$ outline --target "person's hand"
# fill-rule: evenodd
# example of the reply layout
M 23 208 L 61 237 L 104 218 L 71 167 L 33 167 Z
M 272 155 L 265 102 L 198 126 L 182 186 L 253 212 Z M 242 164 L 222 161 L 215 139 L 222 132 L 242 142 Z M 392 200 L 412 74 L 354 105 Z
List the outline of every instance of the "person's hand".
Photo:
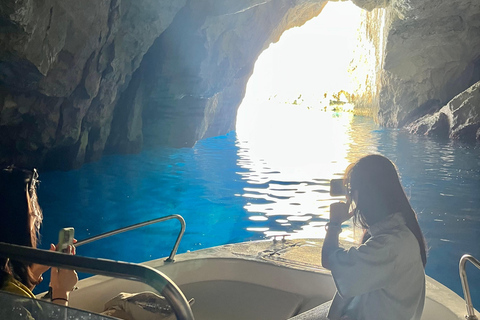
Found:
M 69 245 L 68 247 L 68 251 L 66 253 L 74 255 L 76 254 L 76 249 L 73 245 Z M 53 251 L 56 251 L 59 244 L 58 243 L 55 247 L 55 245 L 51 244 L 51 249 L 50 249 L 51 251 L 53 247 Z M 73 239 L 73 244 L 74 244 L 78 241 L 75 239 Z
M 30 267 L 30 270 L 35 279 L 38 279 L 38 283 L 40 283 L 43 279 L 43 273 L 49 270 L 50 266 L 38 264 L 33 263 Z M 74 255 L 76 254 L 76 250 L 74 246 L 69 246 L 68 251 L 68 253 Z M 50 244 L 50 247 L 49 251 L 56 251 L 56 249 L 58 245 L 58 243 L 56 247 L 54 244 Z M 78 241 L 75 239 L 73 239 L 73 243 L 75 243 Z
M 330 223 L 339 225 L 348 220 L 352 217 L 352 213 L 348 211 L 350 206 L 348 203 L 342 202 L 335 202 L 337 203 L 332 203 L 330 206 Z
M 78 280 L 78 276 L 75 270 L 64 269 L 58 268 L 52 268 L 51 272 L 51 276 L 52 292 L 53 292 L 52 299 L 58 294 L 73 291 Z
M 40 283 L 43 279 L 43 273 L 47 271 L 50 267 L 45 265 L 37 264 L 36 265 L 35 263 L 30 266 L 30 270 L 35 279 L 38 279 L 38 282 L 36 283 Z M 51 244 L 49 250 L 51 251 L 55 251 L 55 245 Z
M 69 293 L 75 289 L 75 286 L 78 281 L 78 276 L 75 270 L 64 269 L 56 268 L 55 267 L 51 269 L 51 280 L 52 294 L 51 299 L 54 303 L 63 305 L 67 305 L 69 297 Z
M 75 270 L 64 269 L 53 267 L 55 268 L 51 268 L 51 273 L 50 286 L 52 291 L 51 300 L 53 303 L 63 305 L 68 305 L 69 293 L 75 289 L 75 286 L 78 281 L 78 276 Z M 76 254 L 76 250 L 73 245 L 69 245 L 66 253 L 74 255 Z M 51 244 L 51 248 L 55 251 L 58 246 Z M 73 243 L 77 243 L 77 240 L 73 238 Z

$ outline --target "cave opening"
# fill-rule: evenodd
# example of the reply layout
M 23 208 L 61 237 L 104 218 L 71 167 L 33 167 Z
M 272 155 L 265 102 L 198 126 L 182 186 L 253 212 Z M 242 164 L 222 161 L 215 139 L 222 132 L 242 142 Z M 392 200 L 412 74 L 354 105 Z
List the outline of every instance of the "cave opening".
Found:
M 326 215 L 327 199 L 322 198 L 327 192 L 319 190 L 328 185 L 328 180 L 337 177 L 352 160 L 350 153 L 351 145 L 359 143 L 353 135 L 353 104 L 348 101 L 349 93 L 356 91 L 356 80 L 350 76 L 357 35 L 362 19 L 362 10 L 349 2 L 329 2 L 318 17 L 312 19 L 300 27 L 286 30 L 276 44 L 271 44 L 258 58 L 246 88 L 246 94 L 238 110 L 236 122 L 236 134 L 238 150 L 238 165 L 247 172 L 242 175 L 253 187 L 245 189 L 243 197 L 252 198 L 267 194 L 265 203 L 248 203 L 244 208 L 256 218 L 258 211 L 267 216 L 278 214 L 288 216 L 274 221 L 280 225 L 270 225 L 268 230 L 260 229 L 250 230 L 262 232 L 269 236 L 282 234 L 282 228 L 295 228 L 295 221 L 305 221 L 312 218 L 311 214 L 321 217 Z M 315 227 L 315 221 L 302 230 L 312 236 L 318 231 Z M 356 134 L 361 135 L 368 140 L 368 133 Z
M 326 138 L 334 132 L 337 137 L 345 135 L 353 113 L 353 106 L 350 102 L 350 96 L 355 90 L 355 80 L 351 77 L 356 41 L 362 17 L 362 10 L 350 2 L 329 2 L 319 15 L 301 26 L 285 31 L 278 42 L 270 45 L 258 58 L 255 64 L 254 71 L 248 82 L 245 96 L 237 112 L 236 131 L 239 141 L 252 145 L 263 145 L 262 150 L 273 148 L 278 144 L 286 145 L 291 142 L 293 150 L 310 145 L 319 139 Z M 343 131 L 339 132 L 339 126 Z M 342 122 L 340 127 L 338 121 Z

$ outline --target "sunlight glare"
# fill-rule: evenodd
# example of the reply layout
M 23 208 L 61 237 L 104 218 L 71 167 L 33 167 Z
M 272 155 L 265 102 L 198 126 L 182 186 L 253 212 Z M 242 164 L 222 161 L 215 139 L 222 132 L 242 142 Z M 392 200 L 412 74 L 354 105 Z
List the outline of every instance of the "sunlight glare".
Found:
M 279 41 L 270 45 L 259 57 L 255 65 L 254 72 L 247 85 L 247 92 L 243 104 L 249 105 L 253 102 L 266 101 L 270 99 L 281 102 L 288 101 L 292 102 L 301 94 L 305 104 L 314 104 L 324 97 L 324 93 L 333 93 L 342 90 L 352 93 L 353 85 L 348 75 L 349 64 L 352 59 L 362 11 L 351 2 L 329 2 L 319 16 L 307 22 L 303 26 L 293 28 L 284 32 Z
M 286 31 L 277 43 L 273 44 L 261 54 L 255 65 L 254 73 L 247 84 L 247 93 L 238 111 L 236 128 L 238 152 L 238 166 L 246 170 L 237 173 L 250 184 L 241 196 L 248 200 L 244 208 L 251 214 L 249 220 L 259 225 L 246 230 L 263 233 L 267 236 L 282 235 L 284 231 L 277 230 L 276 225 L 290 226 L 295 229 L 300 223 L 304 225 L 301 230 L 294 231 L 310 237 L 324 237 L 323 226 L 328 219 L 330 203 L 340 200 L 329 196 L 329 179 L 340 177 L 348 164 L 347 156 L 351 141 L 350 130 L 353 114 L 349 112 L 333 112 L 324 108 L 324 103 L 341 90 L 348 92 L 352 87 L 348 74 L 349 65 L 351 61 L 362 11 L 350 2 L 329 2 L 319 16 L 307 22 L 304 26 Z

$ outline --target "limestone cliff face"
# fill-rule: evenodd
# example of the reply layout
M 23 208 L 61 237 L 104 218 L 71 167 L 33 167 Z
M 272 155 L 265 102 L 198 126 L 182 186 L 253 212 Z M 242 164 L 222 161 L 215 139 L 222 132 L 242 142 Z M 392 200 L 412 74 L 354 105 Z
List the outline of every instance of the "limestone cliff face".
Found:
M 254 64 L 259 54 L 272 42 L 277 41 L 284 30 L 303 23 L 319 14 L 326 1 L 290 1 L 286 0 L 264 1 L 227 1 L 205 0 L 192 2 L 179 13 L 169 28 L 156 41 L 146 56 L 139 70 L 144 85 L 143 114 L 146 143 L 163 143 L 179 147 L 192 146 L 199 139 L 223 134 L 234 129 L 237 109 L 244 95 L 247 81 L 252 73 Z
M 3 0 L 0 4 L 0 162 L 59 169 L 70 169 L 100 158 L 104 153 L 137 152 L 145 145 L 192 146 L 198 139 L 226 133 L 234 128 L 236 114 L 257 57 L 271 42 L 275 42 L 286 29 L 303 24 L 320 13 L 327 1 L 307 0 L 90 0 L 76 1 L 53 0 Z M 353 0 L 357 5 L 367 10 L 358 58 L 371 64 L 358 80 L 357 108 L 373 115 L 380 124 L 392 126 L 408 125 L 426 114 L 433 114 L 480 79 L 480 2 L 476 0 Z
M 97 159 L 106 152 L 138 152 L 142 147 L 144 135 L 153 143 L 161 143 L 177 146 L 190 146 L 203 137 L 226 133 L 234 127 L 236 110 L 243 96 L 245 86 L 257 56 L 286 29 L 296 25 L 300 25 L 319 14 L 325 1 L 285 0 L 274 1 L 242 0 L 217 1 L 213 0 L 95 0 L 75 1 L 53 0 L 3 0 L 0 5 L 0 163 L 12 163 L 50 168 L 72 168 Z
M 139 66 L 143 56 L 160 33 L 166 29 L 185 2 L 181 0 L 171 1 L 146 0 L 142 1 L 93 0 L 79 1 L 1 1 L 0 9 L 0 162 L 60 168 L 78 167 L 86 161 L 96 160 L 102 155 L 110 130 L 113 112 L 121 94 L 128 84 L 132 74 Z M 141 141 L 141 136 L 132 138 Z
M 407 127 L 412 133 L 422 134 L 436 137 L 457 139 L 468 142 L 480 141 L 480 81 L 469 88 L 452 99 L 449 103 L 433 114 L 428 114 L 410 123 Z
M 363 85 L 368 90 L 361 92 L 360 106 L 371 103 L 373 115 L 380 125 L 402 127 L 427 114 L 434 113 L 444 106 L 454 97 L 480 80 L 480 2 L 467 0 L 440 1 L 436 0 L 398 0 L 389 2 L 381 1 L 365 1 L 365 5 L 372 11 L 366 14 L 360 47 L 370 45 L 370 61 L 374 60 L 375 64 L 369 71 L 370 76 Z M 363 1 L 357 0 L 361 6 Z

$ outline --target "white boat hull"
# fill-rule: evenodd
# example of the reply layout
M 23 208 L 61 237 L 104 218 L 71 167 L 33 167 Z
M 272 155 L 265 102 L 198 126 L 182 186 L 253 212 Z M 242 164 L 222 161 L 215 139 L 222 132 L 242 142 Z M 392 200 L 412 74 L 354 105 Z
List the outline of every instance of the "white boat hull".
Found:
M 319 265 L 321 250 L 321 241 L 302 239 L 282 242 L 260 241 L 228 245 L 177 255 L 174 263 L 166 263 L 163 258 L 144 263 L 163 272 L 179 286 L 187 299 L 194 298 L 196 303 L 191 307 L 196 320 L 271 320 L 284 320 L 316 306 L 331 299 L 336 291 L 330 272 Z M 137 282 L 100 276 L 95 276 L 82 280 L 78 284 L 79 290 L 73 292 L 70 298 L 72 307 L 97 312 L 103 311 L 105 302 L 121 292 L 138 292 L 152 290 L 148 285 Z M 465 319 L 465 301 L 452 291 L 433 279 L 427 276 L 427 297 L 422 320 L 456 320 Z

